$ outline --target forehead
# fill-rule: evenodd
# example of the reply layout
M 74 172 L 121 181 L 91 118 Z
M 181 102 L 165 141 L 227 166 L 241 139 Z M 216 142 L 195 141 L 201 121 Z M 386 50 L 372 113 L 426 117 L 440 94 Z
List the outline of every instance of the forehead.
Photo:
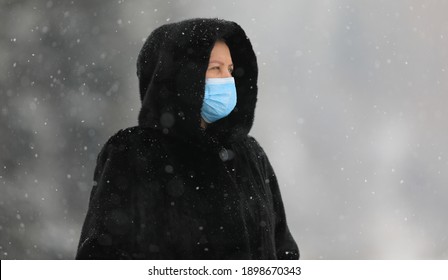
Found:
M 222 41 L 217 41 L 214 46 L 211 52 L 210 57 L 210 61 L 213 60 L 218 60 L 222 62 L 231 62 L 232 60 L 231 56 L 230 51 L 226 43 Z

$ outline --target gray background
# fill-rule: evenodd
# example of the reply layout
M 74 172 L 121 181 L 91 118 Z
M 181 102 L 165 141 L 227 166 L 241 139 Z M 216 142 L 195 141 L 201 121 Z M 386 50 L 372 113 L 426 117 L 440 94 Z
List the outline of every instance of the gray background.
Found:
M 135 64 L 137 54 L 148 34 L 162 24 L 193 17 L 219 17 L 239 22 L 252 40 L 259 62 L 259 99 L 252 133 L 265 149 L 279 178 L 290 228 L 301 249 L 303 259 L 448 259 L 448 183 L 448 111 L 446 107 L 448 99 L 448 1 L 442 1 L 218 1 L 42 1 L 0 0 L 0 259 L 70 259 L 74 257 L 81 227 L 86 211 L 97 154 L 107 139 L 119 129 L 135 125 L 140 106 Z

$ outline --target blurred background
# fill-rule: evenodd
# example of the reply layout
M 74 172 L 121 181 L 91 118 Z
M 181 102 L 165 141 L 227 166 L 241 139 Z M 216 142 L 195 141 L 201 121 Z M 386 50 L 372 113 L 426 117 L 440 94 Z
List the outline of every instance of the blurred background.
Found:
M 238 22 L 251 39 L 259 62 L 259 95 L 252 134 L 262 144 L 278 176 L 290 228 L 301 250 L 303 259 L 448 259 L 448 109 L 448 6 L 448 2 L 431 0 L 361 1 L 352 0 L 328 1 L 161 1 L 0 0 L 0 259 L 74 259 L 82 223 L 86 213 L 97 155 L 105 141 L 119 129 L 136 125 L 140 105 L 136 72 L 136 58 L 144 40 L 154 28 L 166 23 L 194 17 L 218 17 Z

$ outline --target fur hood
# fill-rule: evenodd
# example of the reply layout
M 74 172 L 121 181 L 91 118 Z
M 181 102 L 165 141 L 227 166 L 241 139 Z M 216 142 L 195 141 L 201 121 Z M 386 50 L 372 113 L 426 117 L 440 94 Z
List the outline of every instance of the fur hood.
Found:
M 258 71 L 256 58 L 250 42 L 242 28 L 236 23 L 218 19 L 192 19 L 180 22 L 164 25 L 153 31 L 146 41 L 138 57 L 137 70 L 142 106 L 139 116 L 139 125 L 160 130 L 167 135 L 181 139 L 193 145 L 212 148 L 218 143 L 225 143 L 232 142 L 247 136 L 252 126 L 257 98 L 257 81 Z M 200 113 L 203 102 L 205 83 L 205 73 L 208 66 L 209 57 L 214 44 L 219 39 L 224 40 L 229 47 L 234 65 L 234 76 L 238 95 L 236 107 L 228 116 L 216 122 L 209 124 L 206 130 L 200 128 Z

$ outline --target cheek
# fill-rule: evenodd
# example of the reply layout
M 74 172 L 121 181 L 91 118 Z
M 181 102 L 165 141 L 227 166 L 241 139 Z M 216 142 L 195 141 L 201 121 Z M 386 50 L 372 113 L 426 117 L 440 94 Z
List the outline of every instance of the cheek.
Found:
M 206 78 L 216 78 L 220 76 L 220 72 L 215 70 L 209 70 L 207 71 L 206 72 Z

